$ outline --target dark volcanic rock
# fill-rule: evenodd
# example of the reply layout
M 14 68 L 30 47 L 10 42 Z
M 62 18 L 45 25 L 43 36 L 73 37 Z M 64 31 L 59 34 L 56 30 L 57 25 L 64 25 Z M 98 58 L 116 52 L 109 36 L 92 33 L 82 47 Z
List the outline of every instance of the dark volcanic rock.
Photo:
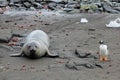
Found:
M 79 59 L 72 59 L 70 60 L 64 65 L 68 68 L 74 70 L 79 70 L 88 69 L 92 69 L 96 68 L 95 65 L 85 60 Z

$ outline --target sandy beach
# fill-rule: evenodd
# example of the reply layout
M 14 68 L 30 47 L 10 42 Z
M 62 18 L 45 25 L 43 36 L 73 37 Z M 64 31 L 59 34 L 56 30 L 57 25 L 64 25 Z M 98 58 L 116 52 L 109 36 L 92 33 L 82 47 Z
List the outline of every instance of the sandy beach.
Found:
M 111 20 L 114 20 L 119 17 L 120 17 L 120 14 L 97 13 L 91 14 L 66 14 L 50 13 L 48 16 L 48 13 L 38 12 L 39 13 L 23 14 L 22 13 L 18 15 L 12 13 L 8 13 L 0 15 L 0 36 L 3 36 L 7 34 L 10 36 L 11 32 L 20 34 L 21 35 L 26 35 L 30 32 L 36 29 L 38 29 L 42 30 L 46 32 L 50 38 L 50 45 L 49 49 L 51 53 L 57 53 L 61 56 L 60 57 L 54 58 L 47 57 L 43 57 L 39 59 L 30 59 L 23 57 L 11 57 L 8 55 L 15 53 L 20 53 L 21 46 L 8 46 L 8 43 L 5 43 L 1 42 L 0 45 L 0 80 L 120 80 L 120 75 L 119 77 L 120 71 L 120 27 L 118 28 L 109 28 L 104 25 L 108 24 Z M 95 59 L 94 57 L 98 57 L 97 53 L 98 51 L 99 45 L 99 41 L 103 39 L 108 46 L 108 48 L 110 53 L 109 57 L 109 61 L 102 62 L 97 58 Z M 79 57 L 75 55 L 75 50 L 77 49 L 79 53 L 90 53 L 93 57 L 83 58 L 79 58 Z M 88 21 L 88 23 L 80 23 L 80 18 L 86 18 Z M 87 64 L 87 67 L 82 64 Z M 97 66 L 93 64 L 98 64 Z

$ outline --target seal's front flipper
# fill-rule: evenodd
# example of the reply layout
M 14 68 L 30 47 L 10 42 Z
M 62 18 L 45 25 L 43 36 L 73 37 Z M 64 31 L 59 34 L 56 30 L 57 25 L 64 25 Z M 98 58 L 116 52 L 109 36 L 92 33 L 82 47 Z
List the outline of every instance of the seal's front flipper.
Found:
M 23 55 L 19 54 L 10 54 L 10 57 L 21 57 Z
M 21 57 L 25 55 L 22 53 L 18 54 L 20 53 L 16 54 L 10 54 L 10 57 Z
M 54 58 L 55 57 L 59 57 L 59 54 L 55 53 L 51 54 L 48 54 L 48 56 Z
M 50 57 L 54 58 L 55 57 L 59 57 L 59 54 L 57 53 L 50 53 L 49 49 L 48 51 L 47 49 L 47 55 Z

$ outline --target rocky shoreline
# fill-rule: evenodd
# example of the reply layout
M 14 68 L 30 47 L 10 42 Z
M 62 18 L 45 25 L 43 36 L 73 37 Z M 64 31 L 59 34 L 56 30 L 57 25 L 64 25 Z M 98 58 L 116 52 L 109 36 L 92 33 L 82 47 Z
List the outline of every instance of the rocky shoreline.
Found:
M 4 14 L 5 11 L 16 10 L 21 11 L 28 10 L 37 11 L 35 10 L 48 9 L 50 11 L 61 11 L 63 13 L 99 13 L 103 12 L 112 13 L 120 13 L 120 4 L 119 0 L 118 1 L 116 0 L 117 1 L 113 0 L 79 0 L 81 1 L 77 0 L 14 0 L 6 1 L 8 0 L 3 0 L 1 1 L 0 2 L 0 13 L 3 14 Z

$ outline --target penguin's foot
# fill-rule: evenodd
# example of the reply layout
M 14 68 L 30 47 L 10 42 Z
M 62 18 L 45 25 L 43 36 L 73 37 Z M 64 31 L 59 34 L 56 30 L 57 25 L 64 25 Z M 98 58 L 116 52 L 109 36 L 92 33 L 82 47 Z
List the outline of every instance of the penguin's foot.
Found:
M 102 61 L 108 61 L 108 57 L 100 57 L 99 60 Z

